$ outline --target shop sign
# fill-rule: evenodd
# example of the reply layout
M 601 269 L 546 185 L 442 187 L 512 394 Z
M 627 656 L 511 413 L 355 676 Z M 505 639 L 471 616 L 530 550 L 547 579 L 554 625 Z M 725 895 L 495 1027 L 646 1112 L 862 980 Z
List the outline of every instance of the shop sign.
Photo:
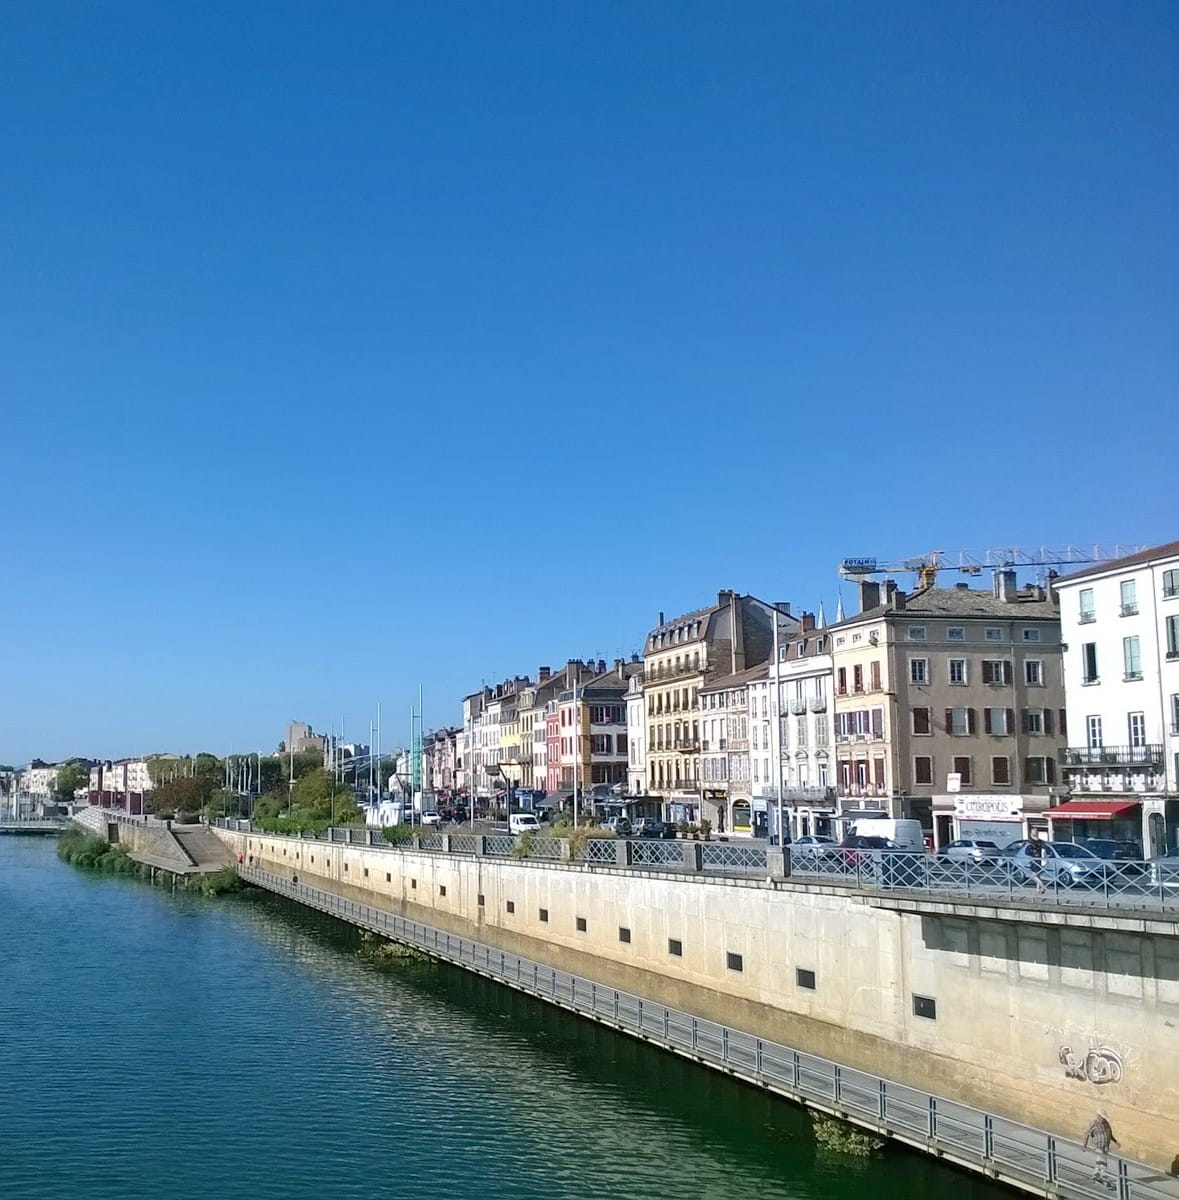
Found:
M 953 796 L 955 817 L 961 820 L 1021 821 L 1023 816 L 1023 807 L 1022 796 L 992 795 L 964 795 L 960 793 Z

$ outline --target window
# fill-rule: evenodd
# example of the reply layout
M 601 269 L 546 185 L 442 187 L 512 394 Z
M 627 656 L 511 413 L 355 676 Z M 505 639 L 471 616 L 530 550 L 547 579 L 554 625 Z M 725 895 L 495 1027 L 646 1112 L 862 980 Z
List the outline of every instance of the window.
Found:
M 515 902 L 509 899 L 506 903 L 506 911 L 509 913 L 515 913 Z
M 386 881 L 387 883 L 391 883 L 391 873 L 387 873 L 386 876 Z
M 539 920 L 546 923 L 549 921 L 549 910 L 545 908 L 539 908 Z
M 1025 781 L 1029 783 L 1050 784 L 1055 783 L 1055 764 L 1054 759 L 1047 757 L 1034 756 L 1025 759 Z
M 1166 656 L 1168 660 L 1179 658 L 1179 616 L 1171 615 L 1166 618 L 1166 641 L 1167 645 Z
M 882 690 L 880 661 L 874 659 L 870 665 L 870 686 L 871 690 L 876 691 Z
M 619 927 L 618 934 L 620 942 L 629 944 L 631 941 L 631 930 L 626 927 Z
M 914 1015 L 925 1019 L 936 1020 L 936 1000 L 932 998 L 913 994 L 913 1009 Z
M 1041 735 L 1046 732 L 1045 717 L 1047 710 L 1036 708 L 1024 709 L 1023 718 L 1023 732 L 1033 735 Z
M 993 685 L 1010 685 L 1012 679 L 1011 662 L 1007 660 L 984 660 L 982 664 L 982 676 L 984 684 Z
M 726 957 L 726 961 L 727 969 L 738 972 L 743 972 L 743 956 L 732 952 L 727 952 Z
M 579 932 L 587 932 L 587 919 L 583 917 L 576 917 L 576 930 Z
M 1005 708 L 989 707 L 984 709 L 984 720 L 985 730 L 989 735 L 1004 736 L 1012 733 L 1010 709 Z
M 914 684 L 926 684 L 928 681 L 928 660 L 924 658 L 915 658 L 910 660 L 910 681 Z
M 967 659 L 949 659 L 949 682 L 953 685 L 966 685 L 968 681 Z
M 953 759 L 953 771 L 960 775 L 962 786 L 970 786 L 972 783 L 972 760 L 970 756 L 955 756 Z
M 1171 719 L 1171 734 L 1179 734 L 1179 693 L 1171 695 L 1170 699 Z
M 992 756 L 991 761 L 991 781 L 993 785 L 1007 786 L 1011 784 L 1009 759 L 1005 756 Z
M 999 642 L 1003 641 L 1003 631 L 1001 627 L 987 627 L 985 630 L 985 640 L 991 642 Z
M 859 664 L 853 666 L 853 690 L 856 694 L 864 692 L 864 685 L 863 666 Z
M 1163 582 L 1163 598 L 1169 598 L 1179 595 L 1179 569 L 1171 569 L 1163 572 L 1162 580 Z
M 840 667 L 837 672 L 837 694 L 842 695 L 847 695 L 847 677 L 846 668 Z
M 1126 681 L 1142 679 L 1142 668 L 1139 636 L 1123 637 L 1124 671 L 1124 677 Z
M 947 640 L 960 642 L 965 641 L 965 627 L 948 627 L 946 632 Z
M 799 988 L 809 990 L 814 990 L 816 986 L 816 976 L 815 971 L 801 968 L 796 968 L 796 983 Z
M 1121 603 L 1120 612 L 1122 616 L 1130 616 L 1138 614 L 1138 607 L 1136 593 L 1136 579 L 1122 580 L 1120 586 L 1120 593 Z
M 1029 686 L 1033 686 L 1037 687 L 1044 686 L 1044 665 L 1042 660 L 1027 659 L 1024 664 L 1025 666 L 1025 683 Z
M 1037 628 L 1025 628 L 1022 632 L 1024 642 L 1040 642 L 1040 630 Z
M 1089 715 L 1086 721 L 1087 745 L 1089 749 L 1100 749 L 1103 745 L 1102 717 L 1098 715 Z
M 927 632 L 925 626 L 908 626 L 907 635 L 910 640 L 926 640 Z
M 929 756 L 917 756 L 914 760 L 914 783 L 920 785 L 931 785 L 933 781 L 933 759 Z
M 1089 623 L 1095 621 L 1094 593 L 1092 588 L 1080 589 L 1079 596 L 1079 623 Z
M 439 896 L 445 897 L 447 893 L 446 885 L 439 885 Z
M 911 710 L 912 716 L 912 731 L 914 735 L 923 736 L 932 734 L 931 721 L 931 711 L 929 707 L 915 707 Z
M 1146 746 L 1146 733 L 1145 714 L 1141 712 L 1128 713 L 1129 746 L 1133 748 L 1141 748 Z
M 946 730 L 953 736 L 968 736 L 975 733 L 975 715 L 973 709 L 964 707 L 954 707 L 945 710 Z
M 485 906 L 485 894 L 478 894 L 477 899 L 477 903 L 480 908 Z
M 1082 684 L 1092 684 L 1098 682 L 1097 643 L 1084 643 L 1082 647 Z
M 668 953 L 672 956 L 682 957 L 683 953 L 683 947 L 682 940 L 676 939 L 668 939 Z

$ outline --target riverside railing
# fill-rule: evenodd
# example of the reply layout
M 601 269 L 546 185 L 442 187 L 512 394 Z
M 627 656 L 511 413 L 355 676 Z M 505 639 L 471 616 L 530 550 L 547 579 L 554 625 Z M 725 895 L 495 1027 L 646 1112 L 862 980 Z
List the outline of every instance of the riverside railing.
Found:
M 1096 1158 L 1075 1141 L 795 1049 L 488 945 L 253 867 L 238 866 L 241 877 L 267 889 L 476 972 L 784 1096 L 1026 1190 L 1078 1200 L 1114 1196 L 1119 1200 L 1179 1200 L 1179 1180 L 1147 1165 L 1111 1155 L 1107 1182 L 1094 1178 Z
M 377 828 L 329 828 L 325 840 L 389 850 L 410 849 L 426 852 L 559 863 L 647 872 L 691 873 L 722 877 L 787 880 L 794 884 L 836 885 L 868 893 L 921 895 L 933 900 L 966 900 L 989 904 L 1013 903 L 1155 914 L 1179 921 L 1179 857 L 1141 861 L 1113 861 L 1090 857 L 1044 859 L 1038 873 L 1042 887 L 1037 887 L 1035 869 L 1025 860 L 1003 856 L 980 861 L 947 859 L 930 853 L 850 849 L 833 846 L 777 847 L 753 842 L 599 838 L 582 841 L 525 835 L 428 832 L 415 834 L 409 843 L 388 843 Z M 259 833 L 248 820 L 219 819 L 215 824 L 232 831 Z

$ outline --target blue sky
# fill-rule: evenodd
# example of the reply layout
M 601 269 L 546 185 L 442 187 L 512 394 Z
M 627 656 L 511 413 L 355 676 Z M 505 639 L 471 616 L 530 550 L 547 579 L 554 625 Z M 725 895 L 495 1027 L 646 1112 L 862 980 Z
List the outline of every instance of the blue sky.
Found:
M 0 17 L 0 102 L 7 119 L 0 185 L 0 437 L 4 452 L 4 641 L 0 760 L 274 748 L 290 718 L 364 735 L 380 701 L 388 743 L 399 738 L 422 683 L 427 727 L 458 719 L 464 692 L 539 665 L 636 651 L 658 615 L 703 606 L 722 586 L 833 612 L 841 557 L 1076 542 L 1173 540 L 1173 418 L 1177 375 L 1179 11 L 1172 3 L 266 3 L 247 4 L 16 3 Z

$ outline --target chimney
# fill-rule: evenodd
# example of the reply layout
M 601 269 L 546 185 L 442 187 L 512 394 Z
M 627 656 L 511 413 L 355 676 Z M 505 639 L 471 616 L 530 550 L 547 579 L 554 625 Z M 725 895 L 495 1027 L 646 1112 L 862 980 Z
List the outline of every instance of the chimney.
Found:
M 717 602 L 718 606 L 722 607 L 728 603 L 731 603 L 734 595 L 732 589 L 722 589 L 718 591 L 718 598 Z
M 791 615 L 791 602 L 775 602 L 774 607 L 781 613 L 788 616 Z
M 881 602 L 881 588 L 879 582 L 861 578 L 858 582 L 860 593 L 860 611 L 863 612 L 879 606 Z
M 801 616 L 801 632 L 809 632 L 815 630 L 815 615 L 812 613 L 804 612 Z
M 551 669 L 547 666 L 542 666 L 538 668 L 538 682 L 542 683 L 548 681 L 551 675 Z
M 604 674 L 606 671 L 606 659 L 599 659 L 597 663 L 597 670 L 598 674 Z
M 994 572 L 993 579 L 993 593 L 996 598 L 1006 603 L 1013 603 L 1016 599 L 1017 588 L 1016 571 L 1012 569 L 1005 569 Z
M 618 672 L 621 677 L 627 661 L 623 658 L 619 657 L 614 659 L 614 671 Z
M 658 611 L 657 627 L 661 627 L 665 622 L 665 616 L 663 611 Z

